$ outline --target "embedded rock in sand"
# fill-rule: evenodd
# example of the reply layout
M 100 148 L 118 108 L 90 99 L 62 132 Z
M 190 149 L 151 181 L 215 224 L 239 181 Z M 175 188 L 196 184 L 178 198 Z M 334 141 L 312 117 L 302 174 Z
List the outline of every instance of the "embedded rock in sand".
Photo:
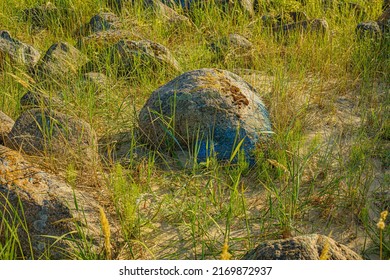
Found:
M 320 256 L 325 259 L 330 260 L 361 260 L 362 258 L 356 253 L 344 245 L 343 245 L 328 237 L 317 234 L 311 234 L 290 238 L 271 241 L 266 241 L 260 244 L 254 249 L 247 253 L 242 259 L 245 260 L 319 260 Z
M 252 162 L 253 158 L 253 152 L 258 144 L 265 141 L 271 132 L 271 126 L 268 113 L 259 95 L 254 88 L 237 75 L 224 70 L 214 69 L 200 69 L 187 72 L 179 76 L 165 85 L 154 91 L 142 109 L 139 115 L 139 125 L 142 136 L 146 142 L 155 147 L 164 149 L 173 145 L 179 145 L 182 150 L 189 149 L 197 155 L 197 159 L 202 161 L 215 152 L 218 159 L 225 160 L 229 159 L 240 141 L 242 141 L 241 149 Z

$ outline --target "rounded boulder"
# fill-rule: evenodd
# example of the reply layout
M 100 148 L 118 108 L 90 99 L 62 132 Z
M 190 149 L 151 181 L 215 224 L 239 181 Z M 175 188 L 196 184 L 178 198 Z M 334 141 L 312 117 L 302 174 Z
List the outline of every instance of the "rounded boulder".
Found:
M 254 88 L 237 75 L 225 70 L 205 68 L 184 73 L 153 92 L 140 112 L 139 117 L 139 127 L 143 138 L 149 145 L 162 149 L 173 148 L 177 150 L 189 150 L 199 161 L 203 161 L 208 157 L 215 154 L 218 160 L 227 160 L 232 159 L 232 155 L 237 155 L 238 149 L 244 152 L 245 156 L 253 163 L 253 152 L 259 142 L 265 141 L 271 132 L 271 125 L 268 112 L 258 93 Z

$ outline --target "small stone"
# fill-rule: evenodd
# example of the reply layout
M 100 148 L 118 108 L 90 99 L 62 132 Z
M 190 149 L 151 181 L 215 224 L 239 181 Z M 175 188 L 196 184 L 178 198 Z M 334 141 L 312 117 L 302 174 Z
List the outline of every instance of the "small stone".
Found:
M 71 162 L 76 162 L 79 166 L 84 167 L 92 166 L 97 163 L 97 138 L 96 134 L 89 124 L 82 120 L 48 109 L 32 109 L 24 112 L 16 121 L 6 141 L 6 145 L 11 148 L 21 149 L 25 153 L 29 155 L 49 155 L 58 159 L 58 166 L 66 167 Z
M 8 116 L 1 111 L 0 112 L 0 145 L 4 144 L 5 138 L 12 129 L 13 126 L 15 122 Z
M 4 63 L 3 61 L 6 55 L 11 58 L 11 62 L 23 65 L 29 68 L 35 66 L 38 61 L 40 57 L 40 53 L 36 49 L 31 46 L 24 43 L 16 39 L 11 37 L 10 32 L 3 30 L 0 33 L 0 67 Z
M 25 111 L 34 108 L 53 108 L 51 109 L 58 108 L 63 108 L 65 105 L 63 101 L 57 97 L 38 92 L 29 91 L 25 94 L 24 94 L 20 100 L 20 104 L 23 111 Z
M 164 68 L 171 71 L 178 72 L 180 68 L 179 64 L 168 49 L 164 46 L 158 43 L 153 42 L 148 40 L 134 41 L 128 40 L 120 40 L 113 48 L 113 52 L 118 58 L 112 57 L 113 60 L 118 59 L 120 63 L 120 72 L 124 73 L 125 75 L 131 72 L 136 67 L 148 67 L 152 69 L 157 69 Z
M 74 47 L 68 43 L 64 42 L 60 42 L 52 45 L 48 50 L 43 58 L 39 62 L 36 66 L 34 70 L 35 74 L 46 76 L 47 78 L 54 79 L 60 79 L 66 77 L 70 74 L 76 74 L 82 66 L 83 66 L 88 62 L 88 58 L 82 53 Z
M 379 24 L 375 21 L 370 21 L 368 22 L 362 22 L 358 24 L 356 28 L 356 32 L 360 37 L 367 36 L 373 37 L 378 36 L 381 34 L 381 30 Z
M 291 32 L 296 30 L 301 31 L 312 32 L 316 32 L 320 34 L 325 34 L 329 29 L 328 22 L 324 19 L 314 19 L 312 20 L 307 20 L 289 24 L 281 25 L 274 26 L 272 30 L 277 33 L 282 33 L 287 34 Z
M 121 25 L 120 20 L 115 14 L 106 12 L 104 13 L 102 12 L 92 17 L 88 25 L 90 31 L 94 33 L 103 31 L 120 29 Z
M 317 234 L 311 234 L 290 238 L 271 241 L 266 241 L 260 244 L 254 249 L 248 252 L 242 259 L 245 260 L 319 260 L 321 255 L 328 260 L 360 260 L 363 258 L 347 247 L 326 236 Z

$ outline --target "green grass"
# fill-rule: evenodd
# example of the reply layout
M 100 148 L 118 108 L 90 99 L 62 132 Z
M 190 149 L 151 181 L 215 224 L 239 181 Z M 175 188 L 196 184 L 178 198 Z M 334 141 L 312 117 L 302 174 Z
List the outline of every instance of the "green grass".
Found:
M 378 255 L 378 232 L 375 228 L 376 221 L 367 212 L 372 199 L 370 188 L 375 179 L 385 186 L 384 179 L 376 175 L 389 169 L 389 82 L 390 78 L 389 37 L 379 39 L 365 38 L 358 40 L 354 31 L 358 22 L 376 19 L 380 15 L 381 1 L 370 1 L 362 13 L 356 14 L 351 8 L 334 6 L 324 10 L 317 1 L 309 1 L 303 6 L 296 1 L 262 1 L 260 16 L 252 18 L 236 9 L 225 11 L 213 5 L 193 10 L 190 14 L 194 27 L 167 25 L 163 18 L 140 6 L 127 5 L 120 16 L 125 29 L 132 31 L 136 38 L 150 39 L 167 47 L 182 66 L 182 72 L 205 67 L 214 67 L 234 71 L 238 68 L 247 68 L 261 72 L 266 86 L 259 84 L 260 77 L 242 76 L 257 88 L 270 112 L 274 134 L 266 149 L 256 151 L 256 163 L 252 168 L 244 161 L 218 162 L 213 155 L 202 163 L 196 162 L 196 143 L 187 156 L 191 162 L 186 169 L 173 155 L 145 150 L 136 135 L 138 112 L 153 91 L 179 74 L 161 69 L 157 71 L 138 67 L 126 76 L 118 75 L 119 63 L 112 63 L 110 53 L 92 45 L 80 50 L 91 59 L 97 59 L 95 68 L 106 72 L 111 84 L 100 90 L 90 83 L 81 83 L 81 73 L 56 79 L 48 79 L 42 83 L 34 83 L 23 68 L 6 62 L 0 74 L 0 110 L 15 119 L 21 114 L 19 99 L 29 89 L 40 89 L 53 96 L 61 96 L 66 105 L 60 110 L 89 122 L 100 137 L 126 132 L 133 136 L 128 146 L 128 158 L 118 163 L 109 158 L 98 171 L 104 175 L 100 187 L 108 192 L 124 238 L 117 245 L 113 255 L 121 258 L 218 259 L 226 240 L 233 259 L 239 258 L 261 241 L 307 233 L 332 233 L 332 237 L 343 243 L 348 243 L 355 235 L 358 245 L 353 248 L 360 253 L 369 251 L 372 257 Z M 0 3 L 1 28 L 10 31 L 12 36 L 35 47 L 43 54 L 54 43 L 62 41 L 75 45 L 78 39 L 77 29 L 99 11 L 110 11 L 103 0 L 64 0 L 52 1 L 59 9 L 59 16 L 47 18 L 45 29 L 37 30 L 30 20 L 23 20 L 22 10 L 45 2 L 6 0 Z M 324 37 L 314 33 L 293 32 L 287 36 L 274 35 L 260 20 L 261 14 L 276 14 L 299 9 L 312 18 L 326 18 L 331 29 Z M 246 37 L 253 43 L 254 49 L 249 57 L 229 55 L 219 59 L 208 47 L 210 40 L 218 39 L 230 33 L 238 33 Z M 22 227 L 16 215 L 13 224 L 1 224 L 2 233 L 0 258 L 22 258 L 14 228 Z M 82 240 L 69 255 L 76 259 L 91 259 L 104 257 L 89 251 L 87 239 Z M 67 171 L 67 181 L 77 189 L 80 176 L 71 164 Z M 385 236 L 384 256 L 389 256 L 389 226 L 386 227 Z M 84 185 L 94 184 L 83 178 Z M 239 150 L 234 150 L 231 155 L 237 155 Z M 363 4 L 367 1 L 354 1 Z

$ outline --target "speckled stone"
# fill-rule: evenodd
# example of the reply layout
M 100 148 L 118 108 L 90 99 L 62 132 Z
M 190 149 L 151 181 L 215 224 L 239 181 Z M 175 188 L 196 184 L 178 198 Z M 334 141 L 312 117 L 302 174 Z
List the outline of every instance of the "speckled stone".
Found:
M 99 253 L 102 237 L 99 210 L 99 204 L 90 192 L 74 188 L 66 183 L 58 176 L 46 172 L 34 166 L 22 157 L 20 153 L 0 145 L 0 206 L 3 212 L 2 219 L 10 219 L 15 222 L 15 217 L 8 215 L 12 213 L 10 205 L 21 214 L 21 203 L 23 207 L 23 216 L 29 235 L 27 235 L 23 227 L 19 227 L 18 235 L 20 244 L 16 250 L 21 250 L 26 258 L 38 258 L 46 251 L 45 256 L 51 259 L 65 259 L 71 257 L 67 254 L 71 251 L 71 245 L 63 239 L 65 235 L 74 239 L 87 238 L 91 241 L 91 249 Z M 76 222 L 79 229 L 83 231 L 86 236 L 80 236 L 76 229 Z M 115 221 L 108 216 L 113 230 Z M 0 231 L 0 241 L 3 237 L 4 231 Z M 33 255 L 31 253 L 31 246 Z
M 326 236 L 318 234 L 310 234 L 286 239 L 275 240 L 271 241 L 266 241 L 260 244 L 254 249 L 248 252 L 242 259 L 245 260 L 319 260 L 321 255 L 326 259 L 331 260 L 361 260 L 362 258 L 356 253 L 347 247 Z M 323 252 L 327 246 L 327 251 Z
M 160 88 L 153 92 L 139 114 L 139 127 L 144 140 L 151 145 L 164 150 L 172 144 L 179 146 L 177 149 L 185 150 L 197 147 L 197 160 L 203 161 L 212 154 L 216 153 L 217 158 L 221 160 L 229 160 L 238 143 L 242 140 L 241 150 L 245 153 L 246 157 L 253 163 L 253 151 L 259 143 L 266 140 L 272 132 L 268 112 L 258 92 L 240 77 L 228 71 L 216 69 L 200 69 L 184 73 Z

